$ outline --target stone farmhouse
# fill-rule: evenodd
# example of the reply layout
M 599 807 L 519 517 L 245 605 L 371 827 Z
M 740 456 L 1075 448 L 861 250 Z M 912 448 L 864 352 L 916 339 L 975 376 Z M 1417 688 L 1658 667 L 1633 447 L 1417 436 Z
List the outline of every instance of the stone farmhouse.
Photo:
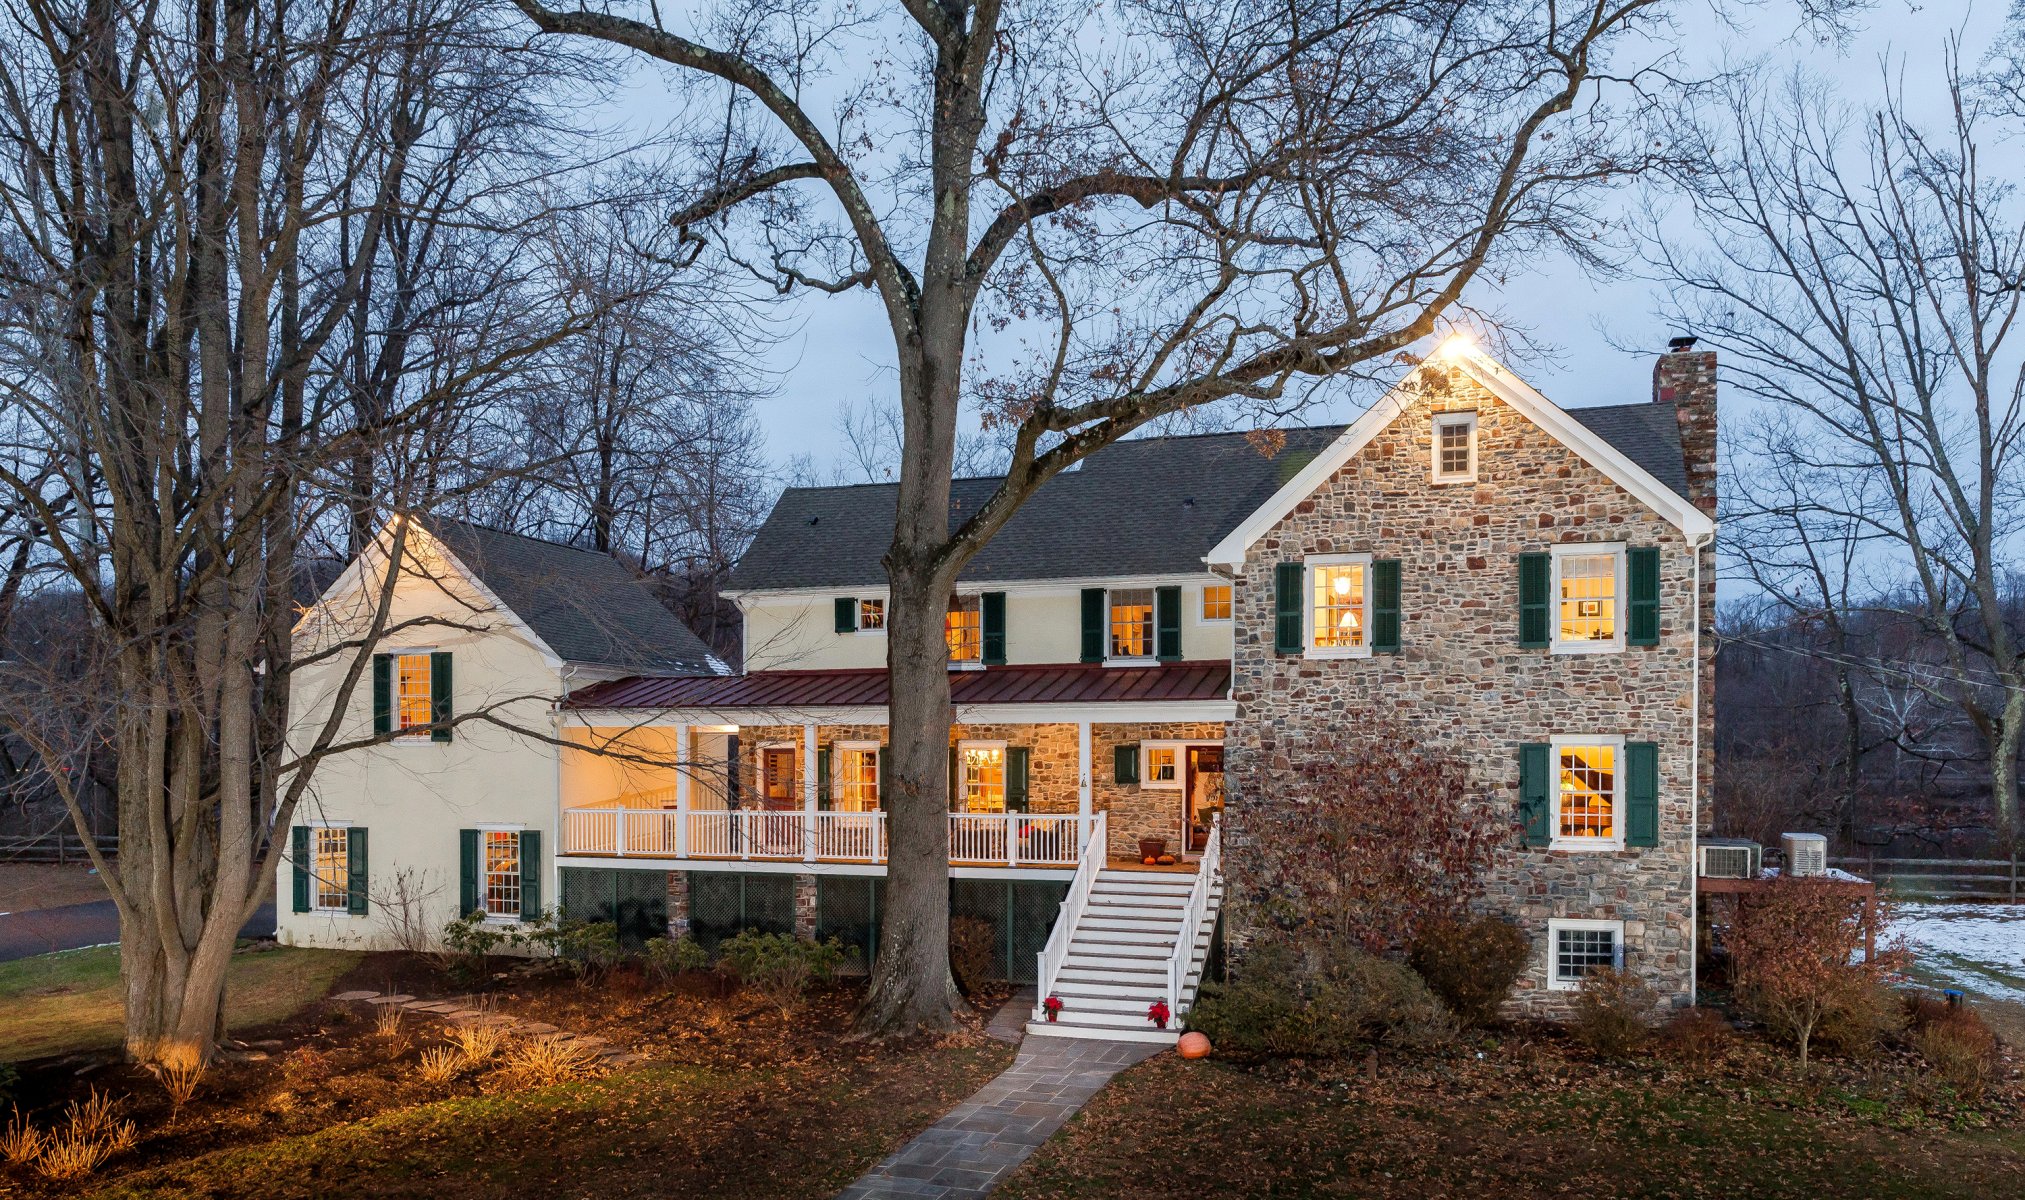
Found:
M 1649 401 L 1562 410 L 1486 355 L 1452 342 L 1350 426 L 1125 440 L 1049 483 L 968 566 L 945 617 L 956 724 L 949 732 L 951 911 L 991 922 L 1004 973 L 1065 1002 L 1052 1034 L 1162 1038 L 1145 1015 L 1156 998 L 1185 1013 L 1217 932 L 1236 945 L 1253 936 L 1275 885 L 1257 855 L 1287 820 L 1286 762 L 1377 714 L 1468 760 L 1476 793 L 1513 816 L 1484 904 L 1518 922 L 1537 948 L 1512 1005 L 1552 1016 L 1589 970 L 1620 965 L 1678 1006 L 1694 997 L 1696 837 L 1709 826 L 1712 779 L 1716 364 L 1685 339 L 1656 361 Z M 673 930 L 711 943 L 743 928 L 791 930 L 875 948 L 884 886 L 885 594 L 881 562 L 894 522 L 893 486 L 788 489 L 735 570 L 730 594 L 744 614 L 745 670 L 729 674 L 608 557 L 442 520 L 411 522 L 388 629 L 343 723 L 384 741 L 327 762 L 278 876 L 282 941 L 370 947 L 470 911 L 507 923 L 545 908 L 617 921 L 628 941 Z M 307 647 L 358 636 L 375 565 L 361 562 L 302 622 Z M 297 709 L 305 732 L 329 716 L 338 663 L 301 669 Z M 996 481 L 956 480 L 954 520 Z

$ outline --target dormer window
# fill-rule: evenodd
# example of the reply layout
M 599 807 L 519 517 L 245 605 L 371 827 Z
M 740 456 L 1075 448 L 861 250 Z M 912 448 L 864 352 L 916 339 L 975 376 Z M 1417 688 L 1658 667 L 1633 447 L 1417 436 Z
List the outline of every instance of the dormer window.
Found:
M 1476 442 L 1477 416 L 1474 412 L 1437 414 L 1433 421 L 1432 478 L 1435 483 L 1473 482 L 1477 477 L 1477 453 Z
M 982 664 L 982 628 L 980 598 L 977 594 L 952 596 L 945 618 L 945 632 L 950 662 L 955 663 Z

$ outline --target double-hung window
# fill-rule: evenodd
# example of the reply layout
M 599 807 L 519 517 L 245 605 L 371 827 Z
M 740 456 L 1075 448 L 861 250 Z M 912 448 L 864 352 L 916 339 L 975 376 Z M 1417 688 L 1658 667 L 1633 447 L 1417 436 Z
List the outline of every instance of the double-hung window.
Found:
M 1625 646 L 1623 613 L 1625 548 L 1618 544 L 1574 544 L 1555 547 L 1552 553 L 1554 620 L 1553 649 L 1564 652 L 1619 651 Z
M 1307 654 L 1311 657 L 1337 657 L 1360 656 L 1370 654 L 1371 578 L 1371 557 L 1367 555 L 1342 555 L 1338 556 L 1310 556 L 1306 561 L 1308 606 L 1307 617 Z
M 1473 482 L 1477 477 L 1477 416 L 1474 412 L 1437 414 L 1433 419 L 1432 478 L 1435 483 Z
M 1624 740 L 1617 737 L 1570 737 L 1553 739 L 1552 748 L 1555 764 L 1553 845 L 1558 848 L 1616 848 L 1624 846 Z
M 952 596 L 945 618 L 945 633 L 951 663 L 982 664 L 982 627 L 980 597 L 976 594 Z
M 516 830 L 481 830 L 480 892 L 483 911 L 488 919 L 518 919 L 522 912 L 521 833 Z
M 1572 990 L 1580 987 L 1584 978 L 1594 972 L 1606 969 L 1623 969 L 1623 923 L 1616 921 L 1565 919 L 1550 919 L 1548 935 L 1548 982 L 1551 990 Z
M 879 746 L 875 743 L 839 742 L 835 748 L 835 803 L 838 810 L 850 812 L 874 812 L 880 809 L 879 778 Z
M 1114 660 L 1129 659 L 1152 659 L 1155 653 L 1154 589 L 1149 588 L 1114 588 L 1108 594 L 1109 658 Z
M 878 598 L 860 598 L 857 602 L 857 627 L 860 632 L 870 632 L 883 631 L 885 627 L 885 600 Z
M 1232 618 L 1233 593 L 1231 584 L 1205 585 L 1202 590 L 1202 598 L 1200 620 L 1204 622 L 1229 622 Z
M 957 772 L 962 811 L 970 813 L 1001 813 L 1006 811 L 1006 745 L 1000 742 L 964 741 L 958 745 Z
M 452 701 L 451 654 L 447 652 L 415 649 L 373 655 L 372 686 L 373 731 L 377 736 L 393 735 L 402 743 L 424 740 L 447 742 L 451 740 Z
M 311 850 L 311 910 L 322 912 L 347 912 L 350 906 L 350 896 L 348 880 L 350 861 L 350 830 L 345 827 L 315 826 L 310 828 Z

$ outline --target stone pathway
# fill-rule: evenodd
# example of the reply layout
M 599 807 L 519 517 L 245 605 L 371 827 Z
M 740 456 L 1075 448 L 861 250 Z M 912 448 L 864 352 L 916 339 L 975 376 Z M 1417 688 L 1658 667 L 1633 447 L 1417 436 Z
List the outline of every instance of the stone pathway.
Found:
M 387 994 L 366 990 L 340 992 L 329 999 L 341 1002 L 361 1002 L 373 1005 L 397 1005 L 406 1011 L 439 1018 L 450 1024 L 469 1024 L 493 1027 L 531 1038 L 565 1043 L 595 1056 L 610 1066 L 625 1066 L 646 1061 L 646 1056 L 625 1051 L 594 1035 L 576 1035 L 561 1031 L 554 1025 L 472 1007 L 464 1001 L 440 999 L 421 999 L 405 994 Z
M 931 1200 L 973 1200 L 987 1195 L 1118 1072 L 1166 1049 L 1162 1045 L 1032 1036 L 1024 1041 L 1013 1065 L 963 1103 L 841 1192 L 837 1200 L 870 1200 L 901 1197 Z M 1019 1011 L 1023 1016 L 1032 1005 L 1030 996 Z M 1022 1003 L 1017 996 L 1006 1008 Z

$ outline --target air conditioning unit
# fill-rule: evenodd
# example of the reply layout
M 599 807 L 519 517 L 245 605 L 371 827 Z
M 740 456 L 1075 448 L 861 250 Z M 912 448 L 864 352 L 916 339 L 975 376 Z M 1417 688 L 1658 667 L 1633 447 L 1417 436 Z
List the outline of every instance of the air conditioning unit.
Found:
M 1706 838 L 1699 842 L 1699 875 L 1708 878 L 1737 879 L 1756 879 L 1762 870 L 1762 847 L 1757 843 L 1747 839 L 1725 838 Z
M 1821 833 L 1782 833 L 1781 841 L 1785 862 L 1785 874 L 1792 876 L 1820 876 L 1828 870 L 1827 857 L 1828 838 Z

